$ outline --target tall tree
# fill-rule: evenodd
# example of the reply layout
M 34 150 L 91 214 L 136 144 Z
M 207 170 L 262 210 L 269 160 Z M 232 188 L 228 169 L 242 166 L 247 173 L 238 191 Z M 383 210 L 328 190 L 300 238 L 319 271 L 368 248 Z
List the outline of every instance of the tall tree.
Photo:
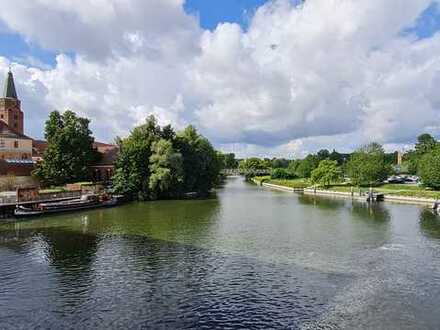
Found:
M 340 181 L 342 177 L 342 171 L 338 166 L 337 161 L 333 161 L 327 159 L 320 162 L 318 167 L 312 171 L 311 177 L 311 181 L 316 184 L 317 183 L 324 186 L 324 187 L 328 187 L 331 183 L 336 183 Z
M 229 153 L 224 155 L 225 156 L 224 161 L 224 168 L 229 169 L 236 169 L 238 166 L 238 162 L 235 157 L 235 154 L 233 153 Z
M 149 180 L 150 198 L 153 199 L 174 197 L 178 197 L 182 191 L 182 184 L 184 180 L 183 163 L 182 155 L 174 150 L 171 140 L 160 139 L 159 141 L 153 143 L 152 148 L 152 154 L 150 158 L 150 166 L 149 166 L 151 174 Z
M 53 111 L 46 122 L 45 127 L 45 136 L 48 146 L 43 156 L 43 160 L 34 171 L 34 175 L 47 185 L 59 185 L 89 179 L 90 176 L 89 167 L 99 157 L 97 152 L 93 148 L 94 139 L 89 128 L 89 119 L 78 117 L 73 111 L 67 111 L 61 114 L 57 111 Z
M 114 187 L 115 191 L 126 195 L 130 197 L 145 200 L 150 198 L 150 158 L 152 155 L 152 147 L 155 142 L 160 140 L 162 136 L 162 132 L 154 116 L 150 116 L 143 125 L 136 127 L 127 138 L 120 140 L 119 145 L 120 150 L 115 168 L 115 174 L 113 178 Z
M 330 153 L 327 149 L 323 149 L 319 151 L 318 150 L 317 156 L 319 160 L 320 161 L 328 159 L 330 157 Z
M 423 155 L 419 162 L 419 174 L 423 184 L 428 187 L 438 190 L 440 189 L 440 146 Z
M 390 171 L 390 167 L 386 162 L 385 153 L 381 145 L 377 143 L 371 143 L 360 148 L 352 154 L 347 164 L 347 168 L 348 174 L 353 184 L 358 185 L 368 185 L 383 181 L 387 176 Z
M 307 157 L 300 161 L 296 169 L 296 173 L 298 177 L 303 178 L 310 178 L 312 172 L 319 164 L 319 160 L 318 156 L 311 154 L 307 156 Z
M 423 155 L 430 152 L 435 148 L 438 146 L 438 142 L 429 134 L 426 133 L 421 135 L 417 138 L 418 141 L 415 146 L 416 153 L 419 155 Z
M 181 132 L 178 133 L 176 139 L 176 149 L 182 154 L 185 176 L 183 185 L 185 192 L 198 192 L 199 194 L 206 195 L 213 187 L 217 183 L 222 165 L 220 157 L 207 139 L 198 133 L 194 127 L 190 125 Z

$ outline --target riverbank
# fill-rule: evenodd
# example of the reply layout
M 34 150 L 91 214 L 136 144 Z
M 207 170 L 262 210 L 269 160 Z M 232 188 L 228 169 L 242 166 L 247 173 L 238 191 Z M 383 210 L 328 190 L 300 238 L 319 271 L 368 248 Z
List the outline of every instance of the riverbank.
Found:
M 269 188 L 284 191 L 302 193 L 309 195 L 313 195 L 330 196 L 364 200 L 369 189 L 363 188 L 360 189 L 345 185 L 335 186 L 325 189 L 318 188 L 318 189 L 313 188 L 309 182 L 303 179 L 289 180 L 272 180 L 267 177 L 258 177 L 251 179 L 255 184 Z M 372 189 L 376 193 L 384 194 L 384 201 L 422 205 L 430 206 L 440 198 L 440 192 L 421 190 L 419 186 L 399 185 L 386 185 Z

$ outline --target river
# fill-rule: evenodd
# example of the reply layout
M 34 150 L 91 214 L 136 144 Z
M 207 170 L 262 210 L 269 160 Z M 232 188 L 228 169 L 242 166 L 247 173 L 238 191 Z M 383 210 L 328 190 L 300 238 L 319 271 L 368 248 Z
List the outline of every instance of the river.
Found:
M 348 200 L 305 196 L 269 190 L 246 183 L 240 178 L 229 178 L 226 183 L 211 199 L 205 200 L 132 203 L 116 208 L 49 217 L 25 222 L 0 224 L 0 329 L 30 328 L 169 329 L 194 328 L 198 329 L 233 328 L 264 329 L 438 329 L 440 324 L 440 219 L 420 206 L 385 203 L 369 206 L 365 203 Z

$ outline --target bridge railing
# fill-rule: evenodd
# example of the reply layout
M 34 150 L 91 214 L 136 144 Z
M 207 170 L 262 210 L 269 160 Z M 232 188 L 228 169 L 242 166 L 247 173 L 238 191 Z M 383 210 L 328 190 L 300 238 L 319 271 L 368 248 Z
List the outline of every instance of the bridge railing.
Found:
M 222 174 L 227 175 L 270 175 L 271 173 L 271 169 L 224 169 L 223 171 L 222 169 Z

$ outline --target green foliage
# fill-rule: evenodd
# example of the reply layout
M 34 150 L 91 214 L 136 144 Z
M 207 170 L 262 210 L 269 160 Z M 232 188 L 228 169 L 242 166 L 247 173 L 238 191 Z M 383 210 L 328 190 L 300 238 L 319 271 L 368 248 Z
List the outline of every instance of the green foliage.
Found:
M 271 167 L 274 169 L 281 168 L 286 169 L 284 168 L 288 168 L 290 162 L 289 161 L 289 160 L 282 158 L 275 158 L 271 160 Z
M 419 164 L 419 174 L 422 181 L 425 186 L 432 188 L 436 190 L 440 190 L 440 148 L 437 147 L 433 150 L 427 153 L 420 159 Z
M 89 119 L 78 117 L 73 111 L 67 111 L 61 114 L 57 111 L 50 113 L 45 125 L 45 137 L 48 143 L 48 146 L 43 156 L 43 160 L 38 166 L 33 174 L 42 181 L 45 185 L 60 185 L 89 179 L 89 166 L 98 160 L 99 154 L 94 150 L 93 145 L 94 140 L 91 132 L 89 128 Z
M 372 143 L 362 147 L 352 154 L 348 163 L 347 164 L 347 171 L 350 178 L 354 185 L 369 185 L 383 181 L 391 170 L 389 165 L 387 165 L 384 151 L 381 145 L 376 143 Z
M 271 179 L 286 179 L 286 180 L 290 179 L 294 179 L 295 177 L 291 172 L 284 168 L 276 168 L 272 170 L 271 175 Z
M 419 157 L 415 150 L 411 150 L 405 154 L 403 158 L 403 162 L 407 169 L 408 173 L 413 174 L 413 175 L 417 174 L 418 168 L 418 163 Z
M 425 133 L 426 134 L 419 135 L 417 139 L 418 141 L 415 146 L 415 150 L 417 154 L 422 155 L 426 154 L 432 151 L 438 146 L 438 142 L 435 139 L 435 138 L 430 135 Z
M 420 135 L 417 139 L 417 142 L 415 146 L 415 150 L 407 152 L 404 156 L 404 162 L 407 167 L 410 174 L 417 174 L 419 167 L 419 162 L 423 157 L 426 154 L 430 153 L 440 145 L 430 134 L 425 134 Z
M 317 156 L 319 160 L 320 161 L 328 159 L 330 157 L 330 153 L 327 149 L 323 149 L 319 151 L 318 150 Z
M 264 160 L 254 157 L 253 157 L 241 161 L 239 165 L 239 169 L 246 170 L 266 170 L 270 168 L 270 165 Z
M 184 171 L 185 175 L 184 184 L 184 192 L 198 192 L 199 194 L 206 195 L 213 186 L 218 183 L 219 173 L 223 166 L 215 150 L 207 139 L 201 135 L 199 135 L 196 129 L 192 126 L 188 126 L 185 130 L 177 134 L 176 141 L 177 150 L 181 153 L 183 157 Z
M 116 163 L 115 170 L 115 174 L 113 178 L 114 190 L 119 193 L 135 198 L 143 200 L 149 199 L 150 195 L 149 183 L 150 171 L 150 158 L 152 155 L 152 144 L 161 139 L 161 130 L 157 123 L 155 118 L 151 116 L 147 118 L 146 123 L 135 128 L 128 137 L 119 141 L 119 145 L 120 151 Z
M 310 178 L 312 172 L 319 164 L 319 160 L 318 156 L 312 154 L 307 156 L 307 157 L 300 161 L 296 168 L 296 175 L 300 178 Z
M 337 161 L 338 165 L 338 166 L 342 166 L 344 164 L 345 160 L 345 158 L 343 154 L 339 153 L 335 150 L 333 150 L 329 155 L 329 157 L 328 157 L 330 160 Z
M 176 135 L 170 126 L 162 128 L 158 126 L 155 118 L 151 115 L 144 125 L 135 128 L 128 138 L 120 140 L 120 152 L 117 160 L 115 174 L 113 178 L 115 191 L 141 200 L 161 198 L 179 197 L 186 192 L 197 192 L 205 196 L 218 181 L 220 171 L 223 166 L 222 159 L 206 138 L 198 134 L 194 127 L 190 126 Z
M 312 171 L 311 178 L 312 183 L 321 185 L 327 188 L 330 184 L 339 182 L 342 177 L 342 171 L 338 166 L 337 161 L 333 161 L 327 159 L 320 162 L 318 167 Z
M 224 154 L 220 152 L 218 152 L 218 156 L 221 162 L 223 170 L 224 169 L 234 169 L 238 168 L 239 162 L 236 160 L 235 155 L 234 153 L 230 153 Z
M 151 172 L 149 180 L 150 198 L 153 199 L 162 198 L 177 197 L 181 191 L 181 185 L 184 179 L 182 154 L 175 152 L 171 141 L 162 139 L 152 144 L 152 154 L 150 158 L 150 172 Z

